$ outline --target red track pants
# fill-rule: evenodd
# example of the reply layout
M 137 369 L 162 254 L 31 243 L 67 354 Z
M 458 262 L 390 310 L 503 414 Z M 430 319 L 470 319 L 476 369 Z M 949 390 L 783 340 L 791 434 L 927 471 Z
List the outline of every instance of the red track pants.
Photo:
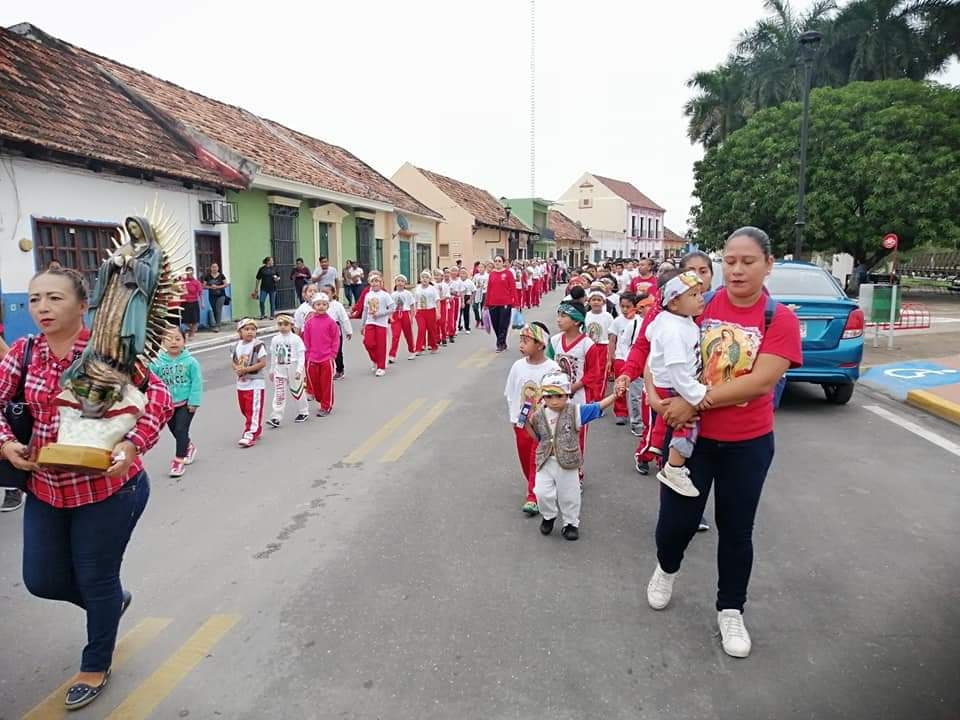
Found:
M 379 369 L 386 369 L 388 344 L 387 337 L 387 328 L 382 326 L 371 324 L 364 326 L 364 336 L 363 343 L 372 363 Z
M 428 345 L 431 350 L 436 350 L 439 344 L 437 310 L 435 309 L 419 309 L 417 312 L 417 329 L 416 352 L 423 352 Z
M 392 342 L 389 355 L 395 360 L 399 347 L 401 335 L 405 338 L 409 353 L 413 354 L 415 350 L 412 327 L 411 314 L 407 311 L 403 311 L 395 315 L 392 325 Z
M 328 412 L 332 411 L 334 404 L 334 382 L 333 377 L 336 371 L 335 359 L 331 357 L 328 361 L 307 363 L 307 375 L 315 398 L 319 404 L 321 410 Z
M 245 419 L 243 437 L 249 440 L 256 441 L 262 433 L 262 426 L 263 408 L 265 400 L 265 389 L 259 389 L 245 390 L 237 389 L 237 395 L 239 408 Z
M 448 310 L 446 322 L 446 337 L 451 338 L 457 334 L 457 327 L 459 318 L 462 299 L 459 297 L 451 297 L 448 303 Z
M 525 429 L 514 427 L 518 457 L 520 463 L 521 469 L 527 481 L 527 501 L 537 502 L 534 490 L 536 475 L 536 457 L 537 441 L 534 440 Z

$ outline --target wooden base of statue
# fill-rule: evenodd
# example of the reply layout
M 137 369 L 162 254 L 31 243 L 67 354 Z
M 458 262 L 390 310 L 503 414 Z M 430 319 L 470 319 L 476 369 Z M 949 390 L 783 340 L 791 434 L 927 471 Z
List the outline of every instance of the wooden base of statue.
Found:
M 110 467 L 113 463 L 111 451 L 93 447 L 59 444 L 50 444 L 41 448 L 38 454 L 37 463 L 44 467 L 68 471 L 87 471 L 101 473 Z

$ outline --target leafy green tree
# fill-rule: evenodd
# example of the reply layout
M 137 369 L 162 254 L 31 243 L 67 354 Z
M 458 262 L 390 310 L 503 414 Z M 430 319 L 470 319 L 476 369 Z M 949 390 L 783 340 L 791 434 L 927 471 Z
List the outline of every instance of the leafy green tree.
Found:
M 699 91 L 684 107 L 684 112 L 689 118 L 688 135 L 692 143 L 699 142 L 706 147 L 711 147 L 722 142 L 734 131 L 743 126 L 747 113 L 745 102 L 745 76 L 742 64 L 732 61 L 711 71 L 697 73 L 688 82 L 688 87 L 695 88 Z
M 902 78 L 920 80 L 943 69 L 947 59 L 927 30 L 928 25 L 944 10 L 945 3 L 941 0 L 856 0 L 843 7 L 831 23 L 830 41 L 826 51 L 828 62 L 842 82 L 862 80 L 882 80 Z
M 848 252 L 857 257 L 875 258 L 882 254 L 879 241 L 886 232 L 895 232 L 901 237 L 901 250 L 923 244 L 957 246 L 960 241 L 960 94 L 960 90 L 915 81 L 899 80 L 853 83 L 838 89 L 823 88 L 812 91 L 808 162 L 807 223 L 805 233 L 805 251 Z M 711 149 L 695 167 L 695 196 L 699 201 L 692 213 L 699 244 L 716 249 L 731 230 L 743 225 L 757 225 L 769 231 L 779 255 L 792 250 L 796 215 L 800 103 L 790 102 L 757 112 L 743 128 L 731 134 L 723 145 Z

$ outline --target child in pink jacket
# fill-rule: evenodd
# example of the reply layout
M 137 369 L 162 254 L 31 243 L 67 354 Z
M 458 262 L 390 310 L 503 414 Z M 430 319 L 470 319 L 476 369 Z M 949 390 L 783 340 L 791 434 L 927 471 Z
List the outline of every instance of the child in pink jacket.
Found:
M 302 331 L 302 337 L 306 352 L 306 370 L 314 396 L 320 406 L 317 417 L 325 417 L 332 412 L 334 401 L 334 390 L 335 360 L 340 344 L 340 328 L 336 321 L 328 314 L 329 298 L 325 293 L 317 293 L 312 302 L 314 314 L 307 320 Z

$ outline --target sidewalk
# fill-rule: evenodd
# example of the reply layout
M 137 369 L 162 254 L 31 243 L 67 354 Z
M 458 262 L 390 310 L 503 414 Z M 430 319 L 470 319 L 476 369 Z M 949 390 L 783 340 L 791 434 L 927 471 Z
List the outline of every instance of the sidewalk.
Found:
M 900 332 L 895 337 L 895 347 L 888 350 L 886 337 L 880 337 L 880 348 L 872 348 L 873 336 L 866 337 L 861 382 L 865 385 L 944 419 L 960 424 L 960 331 L 929 332 Z
M 235 323 L 231 321 L 222 324 L 219 332 L 214 332 L 208 328 L 201 328 L 194 339 L 188 341 L 187 346 L 191 352 L 212 350 L 216 348 L 228 346 L 238 341 Z M 276 329 L 276 324 L 274 320 L 257 320 L 259 338 L 274 333 Z

